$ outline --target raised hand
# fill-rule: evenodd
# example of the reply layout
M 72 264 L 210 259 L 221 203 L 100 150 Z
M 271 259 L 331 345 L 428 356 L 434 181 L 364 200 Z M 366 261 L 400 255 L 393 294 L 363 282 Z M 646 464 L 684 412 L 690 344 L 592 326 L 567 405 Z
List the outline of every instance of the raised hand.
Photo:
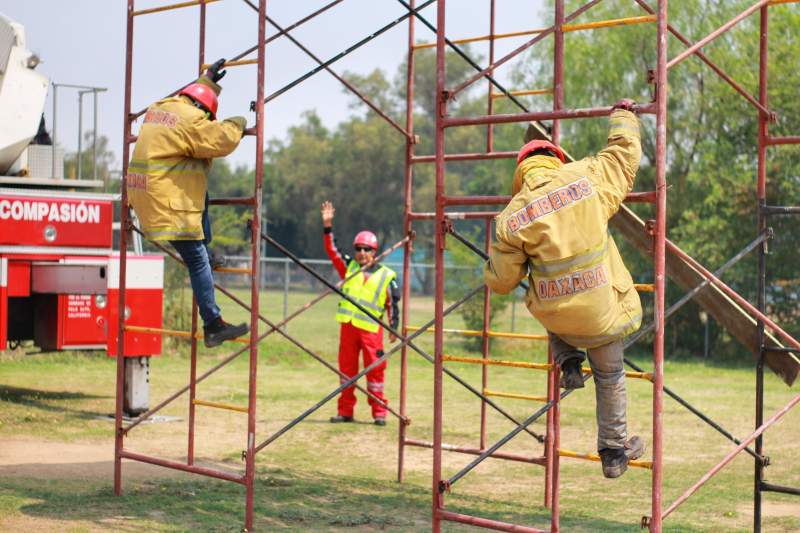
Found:
M 332 222 L 334 217 L 335 211 L 333 204 L 329 201 L 324 201 L 321 206 L 321 213 L 323 225 L 325 227 L 332 227 Z

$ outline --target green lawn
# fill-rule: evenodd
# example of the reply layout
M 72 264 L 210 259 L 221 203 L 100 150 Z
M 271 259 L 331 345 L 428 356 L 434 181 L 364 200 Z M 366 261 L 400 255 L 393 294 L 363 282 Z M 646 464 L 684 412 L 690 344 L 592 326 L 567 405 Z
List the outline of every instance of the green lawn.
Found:
M 243 520 L 244 492 L 241 486 L 126 462 L 123 467 L 124 497 L 112 495 L 113 424 L 100 416 L 114 411 L 114 361 L 100 354 L 25 354 L 19 351 L 0 356 L 0 485 L 0 530 L 52 531 L 239 531 Z M 369 424 L 331 425 L 326 420 L 336 411 L 330 402 L 259 454 L 256 499 L 256 531 L 429 531 L 431 452 L 423 448 L 406 448 L 405 482 L 396 483 L 397 420 L 382 429 Z M 561 481 L 561 523 L 563 531 L 638 531 L 641 516 L 650 512 L 650 476 L 647 470 L 631 469 L 621 480 L 603 480 L 598 464 L 562 458 Z M 273 335 L 260 348 L 257 423 L 258 440 L 264 439 L 336 387 L 339 378 L 285 340 Z M 489 459 L 453 486 L 445 501 L 451 510 L 546 528 L 550 513 L 542 507 L 544 476 L 542 467 Z M 666 383 L 740 438 L 752 430 L 754 374 L 744 355 L 741 368 L 691 362 L 666 362 Z M 752 523 L 752 461 L 744 453 L 666 520 L 665 531 L 749 531 Z M 665 397 L 665 507 L 732 449 L 733 445 L 672 400 Z M 245 414 L 198 407 L 196 450 L 198 462 L 241 470 L 240 454 L 245 445 Z M 769 482 L 800 487 L 800 410 L 794 410 L 766 434 Z M 187 400 L 183 396 L 159 414 L 181 418 L 178 422 L 140 425 L 126 441 L 126 448 L 181 460 L 185 460 Z M 469 392 L 445 377 L 444 435 L 447 443 L 478 447 L 480 404 Z M 329 297 L 290 324 L 287 331 L 335 365 L 338 329 L 333 320 L 336 298 Z M 409 437 L 426 440 L 432 439 L 432 365 L 409 350 Z M 561 447 L 582 452 L 594 451 L 594 400 L 592 383 L 565 400 L 562 409 Z M 184 344 L 173 344 L 152 362 L 150 385 L 153 404 L 188 382 L 188 360 Z M 241 405 L 246 403 L 248 363 L 245 355 L 199 386 L 198 398 Z M 772 493 L 765 495 L 764 531 L 800 531 L 800 499 Z M 522 369 L 491 368 L 489 388 L 525 394 L 544 394 L 545 374 Z M 629 386 L 629 431 L 650 438 L 652 402 L 648 383 L 630 381 Z M 492 352 L 497 358 L 543 361 L 543 344 L 512 340 L 492 340 Z M 790 400 L 794 392 L 770 374 L 766 381 L 766 416 Z M 83 450 L 86 461 L 75 471 L 66 455 L 43 466 L 35 458 L 49 450 Z M 394 407 L 399 406 L 399 353 L 389 362 L 386 391 Z M 542 446 L 523 434 L 508 444 L 504 451 L 530 455 L 540 455 Z M 541 405 L 498 397 L 497 402 L 521 420 Z M 420 324 L 432 317 L 432 300 L 415 297 L 411 306 L 412 323 Z M 492 412 L 488 419 L 488 442 L 494 442 L 512 428 L 506 420 Z M 261 300 L 268 319 L 276 321 L 282 316 L 281 294 L 269 292 Z M 480 367 L 449 363 L 449 367 L 479 389 Z M 515 331 L 541 332 L 518 302 Z M 453 474 L 473 456 L 445 453 L 445 477 Z M 225 356 L 233 345 L 201 354 L 200 372 Z M 26 462 L 24 448 L 13 467 L 2 450 L 31 445 L 32 460 Z M 447 353 L 471 355 L 456 336 L 446 336 Z M 357 418 L 364 423 L 370 419 L 364 396 L 358 392 Z M 233 322 L 247 315 L 224 302 L 224 317 Z M 309 294 L 291 293 L 290 311 L 311 298 Z M 510 329 L 510 310 L 505 311 L 496 330 Z M 478 531 L 465 526 L 445 524 L 444 531 Z M 432 335 L 422 335 L 419 346 L 431 351 Z M 649 355 L 633 355 L 638 364 L 650 369 Z M 452 317 L 446 327 L 464 327 L 458 317 Z M 544 420 L 531 427 L 543 433 Z

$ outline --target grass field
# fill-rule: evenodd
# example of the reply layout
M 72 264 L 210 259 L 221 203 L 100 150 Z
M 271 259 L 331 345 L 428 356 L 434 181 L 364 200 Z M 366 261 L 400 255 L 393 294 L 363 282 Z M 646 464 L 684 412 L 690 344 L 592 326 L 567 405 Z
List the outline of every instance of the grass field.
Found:
M 0 355 L 0 531 L 239 531 L 243 523 L 244 491 L 241 486 L 134 463 L 123 463 L 123 497 L 112 495 L 113 423 L 102 417 L 114 411 L 114 361 L 100 354 L 17 352 Z M 372 426 L 364 396 L 358 392 L 357 425 L 331 425 L 326 420 L 336 412 L 332 401 L 258 455 L 256 531 L 360 531 L 429 532 L 431 450 L 407 447 L 404 483 L 396 483 L 397 421 L 391 418 L 386 428 Z M 639 519 L 650 510 L 650 476 L 647 470 L 632 469 L 620 480 L 604 480 L 598 464 L 563 458 L 561 474 L 562 531 L 597 532 L 639 531 Z M 262 343 L 258 374 L 257 441 L 267 437 L 335 388 L 339 378 L 275 334 Z M 550 514 L 542 506 L 544 478 L 542 467 L 489 459 L 455 485 L 445 501 L 451 510 L 547 528 Z M 737 436 L 745 436 L 753 427 L 754 374 L 749 356 L 743 355 L 740 367 L 670 360 L 666 364 L 666 383 Z M 666 531 L 750 531 L 752 526 L 752 460 L 743 453 L 665 521 Z M 732 444 L 669 398 L 665 398 L 665 506 L 678 496 L 732 449 Z M 198 408 L 196 451 L 199 463 L 234 470 L 242 469 L 241 451 L 245 446 L 246 416 L 240 413 Z M 187 400 L 183 397 L 160 413 L 180 420 L 139 426 L 126 441 L 126 448 L 185 461 Z M 800 410 L 794 410 L 766 434 L 769 482 L 800 487 Z M 444 441 L 477 448 L 480 416 L 479 400 L 445 377 Z M 426 440 L 432 439 L 432 365 L 409 351 L 409 437 Z M 594 391 L 590 381 L 586 388 L 570 396 L 562 406 L 562 447 L 582 452 L 594 452 Z M 288 331 L 335 365 L 338 329 L 332 318 L 336 300 L 330 297 L 290 324 Z M 188 382 L 188 359 L 184 345 L 172 345 L 151 364 L 150 388 L 152 405 Z M 241 357 L 198 387 L 198 398 L 242 405 L 246 403 L 248 359 Z M 800 531 L 800 498 L 770 493 L 765 495 L 764 532 Z M 545 374 L 522 369 L 491 368 L 490 388 L 525 394 L 545 394 Z M 629 433 L 651 437 L 651 393 L 647 382 L 629 382 Z M 543 346 L 526 341 L 493 340 L 492 355 L 506 359 L 543 361 Z M 770 415 L 797 394 L 770 374 L 766 380 L 766 414 Z M 398 407 L 399 354 L 390 360 L 386 383 L 392 405 Z M 542 446 L 523 434 L 510 442 L 504 451 L 540 455 Z M 411 304 L 412 323 L 421 324 L 432 316 L 432 300 L 417 298 Z M 521 419 L 541 405 L 499 398 L 497 402 Z M 512 426 L 498 415 L 489 414 L 489 443 L 503 436 Z M 268 319 L 279 320 L 282 312 L 279 294 L 267 293 L 263 303 Z M 450 476 L 473 457 L 444 453 L 445 475 Z M 473 386 L 480 387 L 480 368 L 448 363 Z M 519 303 L 515 331 L 540 332 Z M 230 346 L 200 356 L 200 372 L 225 356 Z M 457 337 L 446 337 L 447 353 L 469 355 Z M 292 293 L 289 310 L 309 300 L 311 295 Z M 244 319 L 246 315 L 227 305 L 223 312 L 228 320 Z M 650 369 L 649 354 L 631 354 L 639 365 Z M 462 525 L 444 524 L 444 531 L 479 531 Z M 496 329 L 508 330 L 511 312 L 507 309 Z M 430 351 L 432 336 L 424 335 L 418 344 Z M 447 327 L 463 327 L 457 317 L 446 323 Z M 543 433 L 543 420 L 532 427 Z

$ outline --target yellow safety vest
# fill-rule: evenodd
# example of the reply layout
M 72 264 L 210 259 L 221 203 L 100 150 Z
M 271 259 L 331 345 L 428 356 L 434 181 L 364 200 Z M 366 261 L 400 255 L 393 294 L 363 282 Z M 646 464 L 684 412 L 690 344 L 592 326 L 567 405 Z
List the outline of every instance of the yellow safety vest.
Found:
M 382 318 L 387 297 L 387 290 L 392 280 L 396 279 L 396 272 L 382 265 L 368 277 L 365 283 L 363 273 L 353 276 L 356 272 L 360 272 L 361 268 L 355 260 L 350 260 L 344 279 L 354 276 L 342 286 L 343 292 L 366 309 L 376 318 Z M 340 323 L 350 323 L 357 328 L 374 333 L 380 329 L 380 325 L 366 315 L 357 307 L 345 299 L 340 299 L 336 316 L 336 321 Z
M 594 348 L 617 340 L 638 329 L 642 319 L 641 304 L 630 275 L 608 230 L 608 222 L 632 187 L 641 154 L 638 119 L 629 111 L 617 110 L 611 114 L 608 147 L 592 157 L 554 168 L 546 156 L 535 156 L 522 161 L 516 170 L 523 183 L 520 190 L 496 220 L 496 241 L 484 271 L 484 278 L 489 287 L 500 293 L 510 292 L 522 278 L 528 277 L 530 287 L 525 298 L 529 312 L 549 330 L 576 347 Z
M 185 95 L 162 99 L 149 107 L 140 130 L 126 177 L 129 202 L 137 214 L 143 232 L 149 240 L 200 240 L 204 238 L 201 220 L 207 186 L 207 177 L 213 158 L 228 155 L 238 146 L 243 131 L 234 121 L 210 121 L 203 111 L 193 106 Z M 220 86 L 209 82 L 218 94 Z

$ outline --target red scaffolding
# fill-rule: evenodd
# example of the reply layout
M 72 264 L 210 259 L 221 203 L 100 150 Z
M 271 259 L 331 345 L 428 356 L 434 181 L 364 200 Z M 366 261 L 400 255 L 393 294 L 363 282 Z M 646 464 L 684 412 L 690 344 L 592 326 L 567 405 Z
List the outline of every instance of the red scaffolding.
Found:
M 489 0 L 489 36 L 453 42 L 446 38 L 446 0 L 397 0 L 406 13 L 329 59 L 322 61 L 289 32 L 344 0 L 335 0 L 285 28 L 266 15 L 266 0 L 242 0 L 258 13 L 258 43 L 227 61 L 227 66 L 257 64 L 255 125 L 245 133 L 256 137 L 254 190 L 250 197 L 212 199 L 212 205 L 245 205 L 251 208 L 251 268 L 222 270 L 250 274 L 250 303 L 243 302 L 221 286 L 216 287 L 251 313 L 251 332 L 245 346 L 202 374 L 197 376 L 197 305 L 193 305 L 192 332 L 157 331 L 192 339 L 189 384 L 126 426 L 121 415 L 125 378 L 122 358 L 118 358 L 114 493 L 121 494 L 122 459 L 140 461 L 239 483 L 246 487 L 245 529 L 253 529 L 255 455 L 352 384 L 394 354 L 401 353 L 400 411 L 388 410 L 399 419 L 398 480 L 402 480 L 406 445 L 433 448 L 432 529 L 439 532 L 443 520 L 506 531 L 545 531 L 452 512 L 444 505 L 447 490 L 489 456 L 545 466 L 544 505 L 551 509 L 550 532 L 559 531 L 559 456 L 596 460 L 596 456 L 560 449 L 560 401 L 570 393 L 559 393 L 559 370 L 549 355 L 547 363 L 526 363 L 491 360 L 488 339 L 499 336 L 537 342 L 542 337 L 489 330 L 489 290 L 481 285 L 466 292 L 459 300 L 444 308 L 445 242 L 448 235 L 484 257 L 489 249 L 493 211 L 452 212 L 453 206 L 496 206 L 509 202 L 510 196 L 449 196 L 445 188 L 445 162 L 513 158 L 517 152 L 494 151 L 493 124 L 552 120 L 551 130 L 538 123 L 537 134 L 559 142 L 561 120 L 604 116 L 612 112 L 609 106 L 573 110 L 565 106 L 563 82 L 565 32 L 653 22 L 657 27 L 657 62 L 652 74 L 654 101 L 637 107 L 638 113 L 656 115 L 656 190 L 629 194 L 626 202 L 654 203 L 655 219 L 643 222 L 624 206 L 612 223 L 638 248 L 653 256 L 655 284 L 636 287 L 641 291 L 654 293 L 654 321 L 626 342 L 626 347 L 650 331 L 654 332 L 654 369 L 648 373 L 628 360 L 628 376 L 653 382 L 652 461 L 639 461 L 634 465 L 652 469 L 651 515 L 641 520 L 653 532 L 661 532 L 662 520 L 743 449 L 755 459 L 754 529 L 760 530 L 762 491 L 800 494 L 800 490 L 764 482 L 763 473 L 768 460 L 763 453 L 762 433 L 800 401 L 799 395 L 767 421 L 763 422 L 763 368 L 765 364 L 791 385 L 800 370 L 800 344 L 765 315 L 765 245 L 771 234 L 767 224 L 768 216 L 800 213 L 799 207 L 766 205 L 766 159 L 769 146 L 800 144 L 800 137 L 772 137 L 767 124 L 776 117 L 767 100 L 767 17 L 769 5 L 791 3 L 798 0 L 760 0 L 694 45 L 668 23 L 667 0 L 659 0 L 655 9 L 644 0 L 634 0 L 646 12 L 645 16 L 584 23 L 573 22 L 601 0 L 592 0 L 567 15 L 562 0 L 555 0 L 553 24 L 547 28 L 511 34 L 495 34 L 495 0 Z M 379 260 L 398 247 L 404 247 L 402 333 L 375 318 L 385 329 L 396 334 L 402 342 L 350 380 L 282 329 L 283 325 L 329 294 L 346 295 L 260 229 L 263 178 L 264 104 L 324 69 L 400 133 L 406 141 L 403 239 L 380 255 Z M 700 59 L 759 111 L 758 197 L 759 221 L 757 238 L 713 274 L 666 238 L 666 127 L 668 70 L 692 55 Z M 664 322 L 676 309 L 693 298 L 757 355 L 756 428 L 752 435 L 739 440 L 663 384 Z M 257 444 L 255 430 L 258 342 L 276 332 L 340 376 L 341 385 L 269 437 Z M 664 511 L 662 503 L 662 420 L 664 392 L 738 446 Z M 333 63 L 407 19 L 408 27 L 407 109 L 405 127 L 395 121 L 330 67 Z M 260 241 L 275 247 L 329 289 L 276 325 L 258 311 Z M 248 413 L 244 472 L 236 473 L 196 465 L 194 459 L 195 406 L 199 405 Z M 702 47 L 757 10 L 761 14 L 760 94 L 755 98 L 701 52 Z M 190 396 L 187 461 L 183 462 L 145 455 L 124 448 L 124 439 L 133 428 L 188 391 Z M 416 328 L 407 322 L 413 221 L 433 221 L 435 238 L 435 312 L 432 320 Z M 436 46 L 436 118 L 434 154 L 416 155 L 413 117 L 415 49 Z M 409 347 L 434 365 L 434 422 L 432 442 L 407 436 L 407 352 Z M 477 448 L 443 443 L 443 378 L 446 374 L 481 400 L 481 430 Z M 494 77 L 495 70 L 549 35 L 554 37 L 553 88 L 509 92 Z M 200 9 L 198 67 L 202 72 L 205 58 L 206 5 L 217 0 L 196 0 L 136 11 L 133 0 L 128 0 L 123 175 L 127 170 L 130 144 L 136 141 L 131 125 L 147 110 L 131 113 L 134 17 L 194 6 Z M 456 357 L 444 353 L 444 317 L 481 291 L 484 304 L 483 329 L 456 333 L 483 337 L 481 358 Z M 235 406 L 196 399 L 196 385 L 246 351 L 249 355 L 248 406 Z M 265 47 L 270 41 L 284 36 L 319 65 L 270 95 L 264 93 Z M 548 371 L 547 395 L 539 398 L 488 389 L 488 367 L 498 365 Z M 755 248 L 759 248 L 759 301 L 755 307 L 722 282 L 718 276 Z M 436 165 L 435 213 L 414 212 L 412 202 L 413 168 L 426 162 Z M 447 115 L 448 103 L 478 80 L 489 80 L 486 116 L 454 117 Z M 445 129 L 470 125 L 486 125 L 486 152 L 449 154 L 445 150 Z M 452 49 L 475 68 L 476 74 L 452 89 L 445 86 L 445 47 Z M 120 276 L 120 316 L 124 316 L 128 232 L 137 230 L 128 216 L 126 190 L 123 186 Z M 494 396 L 542 400 L 545 405 L 520 422 L 490 398 Z M 500 452 L 503 445 L 523 432 L 544 445 L 541 457 Z M 514 424 L 515 429 L 490 447 L 487 442 L 487 408 L 493 409 Z M 482 251 L 457 231 L 453 222 L 460 219 L 484 220 L 487 238 Z M 446 480 L 442 471 L 442 451 L 461 452 L 477 456 L 470 464 Z M 444 366 L 444 362 L 482 364 L 482 384 L 480 391 Z M 457 44 L 479 40 L 489 40 L 489 67 L 478 66 Z M 533 94 L 552 94 L 553 110 L 531 112 L 515 97 Z M 524 44 L 500 59 L 495 58 L 495 39 L 532 35 Z M 689 292 L 666 310 L 664 300 L 666 275 L 670 275 Z M 501 94 L 522 108 L 520 114 L 494 114 L 494 100 Z M 436 34 L 436 45 L 421 45 L 415 42 L 415 19 Z M 432 327 L 435 354 L 429 356 L 413 340 Z M 667 34 L 671 34 L 688 47 L 674 59 L 667 59 Z M 436 2 L 437 25 L 430 23 L 420 12 Z M 528 427 L 545 415 L 547 432 L 540 436 Z M 125 343 L 125 332 L 137 329 L 120 323 L 119 342 Z M 265 28 L 267 22 L 278 31 L 267 39 Z M 177 256 L 162 246 L 163 251 L 178 261 Z M 269 329 L 258 333 L 259 321 Z M 257 59 L 245 58 L 256 51 Z

